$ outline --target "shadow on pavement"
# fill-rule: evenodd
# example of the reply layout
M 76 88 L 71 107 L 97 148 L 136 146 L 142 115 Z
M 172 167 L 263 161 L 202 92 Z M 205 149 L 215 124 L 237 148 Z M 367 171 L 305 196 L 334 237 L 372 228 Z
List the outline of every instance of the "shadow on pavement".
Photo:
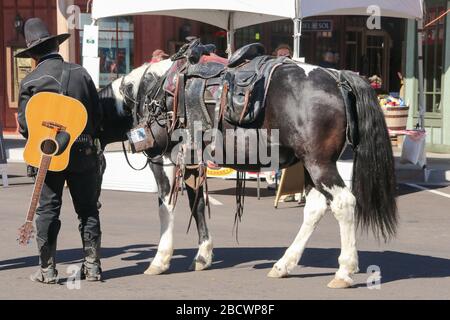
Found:
M 152 258 L 156 253 L 157 245 L 145 244 L 138 244 L 115 248 L 110 248 L 106 247 L 101 249 L 101 253 L 102 259 L 106 259 L 121 255 L 136 254 L 130 257 L 122 257 L 121 259 L 126 261 L 131 260 L 146 260 Z M 36 255 L 0 261 L 0 272 L 3 271 L 13 269 L 24 268 L 38 265 L 38 256 Z M 82 260 L 82 248 L 75 248 L 73 249 L 58 250 L 57 252 L 56 259 L 58 264 L 63 264 L 80 263 Z
M 407 279 L 422 278 L 441 278 L 450 277 L 450 259 L 407 253 L 391 251 L 378 252 L 368 251 L 359 251 L 359 265 L 361 272 L 365 273 L 369 266 L 375 265 L 380 267 L 383 283 Z M 280 247 L 260 248 L 237 247 L 233 248 L 214 248 L 214 261 L 211 269 L 215 270 L 234 267 L 238 268 L 242 264 L 248 264 L 256 269 L 270 269 L 276 260 L 282 256 L 286 248 Z M 149 265 L 149 261 L 156 255 L 156 245 L 139 244 L 114 248 L 102 248 L 102 258 L 106 259 L 119 256 L 123 261 L 136 261 L 135 265 L 128 265 L 122 268 L 104 270 L 103 276 L 104 280 L 142 274 Z M 317 268 L 338 268 L 338 258 L 340 250 L 336 248 L 306 248 L 299 264 L 303 266 Z M 168 274 L 188 272 L 188 268 L 197 252 L 197 248 L 175 250 Z M 31 256 L 0 261 L 0 271 L 28 267 L 37 265 L 37 256 Z M 59 264 L 81 263 L 81 249 L 58 250 L 57 259 Z M 304 278 L 331 275 L 328 273 L 312 274 L 292 275 L 292 277 Z

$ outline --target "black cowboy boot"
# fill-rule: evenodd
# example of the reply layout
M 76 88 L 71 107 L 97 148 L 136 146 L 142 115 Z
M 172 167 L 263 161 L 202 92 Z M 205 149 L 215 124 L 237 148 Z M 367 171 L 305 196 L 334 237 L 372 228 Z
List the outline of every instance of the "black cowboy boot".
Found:
M 47 284 L 55 284 L 59 282 L 58 273 L 56 269 L 56 257 L 57 237 L 61 224 L 59 220 L 51 222 L 47 230 L 40 234 L 40 230 L 46 230 L 45 226 L 48 222 L 39 220 L 36 221 L 36 226 L 38 230 L 36 237 L 36 241 L 39 253 L 39 259 L 40 269 L 30 276 L 30 279 L 35 282 L 39 282 Z
M 84 261 L 82 265 L 81 272 L 81 279 L 89 281 L 97 281 L 101 280 L 101 271 L 100 255 L 101 239 L 100 235 L 94 239 L 87 241 L 83 240 Z
M 47 244 L 40 246 L 38 240 L 38 245 L 40 256 L 40 267 L 34 274 L 30 275 L 30 279 L 35 282 L 39 282 L 47 284 L 54 284 L 58 283 L 58 273 L 56 269 L 55 254 L 56 256 L 56 241 L 52 244 Z

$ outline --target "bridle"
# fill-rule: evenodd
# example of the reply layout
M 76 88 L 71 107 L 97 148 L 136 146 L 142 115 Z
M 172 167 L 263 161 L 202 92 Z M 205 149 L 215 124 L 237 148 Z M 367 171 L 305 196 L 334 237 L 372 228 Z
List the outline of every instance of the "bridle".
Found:
M 124 97 L 124 102 L 128 102 L 132 104 L 131 112 L 137 112 L 136 121 L 139 116 L 146 118 L 145 123 L 153 136 L 152 125 L 155 124 L 166 129 L 167 138 L 162 153 L 152 157 L 145 151 L 142 152 L 146 156 L 147 160 L 144 166 L 139 169 L 134 168 L 131 164 L 126 153 L 125 143 L 122 141 L 122 145 L 125 157 L 130 167 L 138 171 L 142 171 L 150 163 L 158 165 L 165 166 L 161 161 L 164 154 L 166 154 L 170 146 L 170 136 L 174 129 L 176 124 L 178 121 L 176 111 L 168 111 L 167 109 L 165 96 L 160 97 L 164 82 L 167 78 L 170 71 L 170 68 L 156 83 L 150 90 L 149 92 L 145 92 L 144 108 L 148 113 L 144 115 L 140 115 L 138 109 L 142 100 L 138 100 L 139 90 L 136 94 L 136 97 L 131 97 L 126 89 L 125 76 L 123 76 L 119 88 L 119 93 Z M 188 54 L 190 49 L 197 46 L 200 42 L 200 38 L 183 45 L 177 53 L 173 55 L 170 59 L 174 61 L 186 59 L 186 63 L 177 72 L 182 72 L 186 69 L 188 62 Z M 149 64 L 139 80 L 138 88 L 139 88 L 151 65 Z
M 161 77 L 149 93 L 145 93 L 144 108 L 148 110 L 147 121 L 146 121 L 151 134 L 154 135 L 152 131 L 152 125 L 155 121 L 160 126 L 166 126 L 168 128 L 167 124 L 162 123 L 162 121 L 167 121 L 166 117 L 170 112 L 165 112 L 162 110 L 164 107 L 164 103 L 156 99 L 161 91 L 162 85 L 167 75 L 167 73 Z M 146 156 L 147 160 L 142 168 L 135 168 L 130 162 L 126 150 L 125 144 L 122 140 L 122 146 L 125 157 L 128 164 L 131 168 L 137 171 L 141 171 L 145 169 L 149 163 L 157 165 L 166 166 L 160 161 L 163 156 L 167 152 L 170 145 L 170 140 L 168 137 L 167 139 L 162 153 L 156 156 L 152 157 L 145 151 L 142 153 Z M 125 104 L 131 103 L 131 112 L 136 112 L 139 116 L 139 111 L 137 110 L 141 101 L 138 99 L 139 89 L 135 97 L 131 97 L 126 89 L 127 85 L 125 82 L 125 76 L 123 76 L 119 88 L 119 92 L 124 99 Z M 140 79 L 137 87 L 139 88 L 151 65 L 148 65 Z M 151 100 L 147 98 L 151 96 Z M 168 134 L 169 137 L 169 132 L 166 130 Z

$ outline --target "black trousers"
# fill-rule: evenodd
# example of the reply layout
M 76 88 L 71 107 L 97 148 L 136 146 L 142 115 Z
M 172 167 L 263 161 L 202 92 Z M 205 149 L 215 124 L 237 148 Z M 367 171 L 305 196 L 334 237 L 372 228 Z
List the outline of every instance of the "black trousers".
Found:
M 56 172 L 48 172 L 46 177 L 37 211 L 36 226 L 36 236 L 38 248 L 40 255 L 40 263 L 42 268 L 54 267 L 56 263 L 55 258 L 57 237 L 60 229 L 61 223 L 59 218 L 62 204 L 62 196 L 64 185 L 66 181 L 72 198 L 74 207 L 79 219 L 79 229 L 83 245 L 83 248 L 88 247 L 99 247 L 101 232 L 99 214 L 97 207 L 97 203 L 99 195 L 99 177 L 98 167 L 96 166 L 88 170 L 80 172 L 72 172 L 68 171 Z M 90 261 L 100 261 L 98 257 Z

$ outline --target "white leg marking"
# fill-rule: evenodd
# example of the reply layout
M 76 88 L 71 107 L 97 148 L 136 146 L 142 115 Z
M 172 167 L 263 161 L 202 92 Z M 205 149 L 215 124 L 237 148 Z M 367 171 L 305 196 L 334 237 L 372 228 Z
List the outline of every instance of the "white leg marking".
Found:
M 159 212 L 161 228 L 160 231 L 161 235 L 157 253 L 150 266 L 145 272 L 147 274 L 160 274 L 168 270 L 170 266 L 170 261 L 173 254 L 173 239 L 174 217 L 174 209 L 173 205 L 169 205 L 169 195 L 166 195 L 159 207 Z M 169 159 L 164 159 L 164 172 L 169 181 L 170 187 L 172 187 L 173 179 L 175 172 L 175 167 L 167 165 L 171 163 Z
M 210 267 L 212 263 L 213 257 L 213 244 L 211 236 L 209 236 L 209 239 L 202 242 L 199 247 L 196 257 L 195 257 L 190 269 L 192 270 L 199 271 L 204 270 Z
M 352 275 L 358 271 L 358 256 L 356 246 L 356 230 L 355 211 L 356 199 L 349 189 L 336 186 L 324 189 L 332 195 L 333 199 L 330 205 L 331 209 L 339 224 L 341 240 L 341 253 L 339 257 L 339 268 L 334 279 L 343 281 L 348 285 L 354 284 L 353 283 Z M 328 286 L 335 288 L 333 281 Z
M 315 189 L 312 189 L 306 198 L 306 202 L 304 210 L 304 221 L 294 241 L 286 251 L 284 255 L 274 266 L 268 275 L 270 277 L 278 278 L 287 276 L 298 263 L 300 259 L 308 240 L 315 229 L 318 223 L 324 215 L 327 208 L 327 204 L 325 196 Z

